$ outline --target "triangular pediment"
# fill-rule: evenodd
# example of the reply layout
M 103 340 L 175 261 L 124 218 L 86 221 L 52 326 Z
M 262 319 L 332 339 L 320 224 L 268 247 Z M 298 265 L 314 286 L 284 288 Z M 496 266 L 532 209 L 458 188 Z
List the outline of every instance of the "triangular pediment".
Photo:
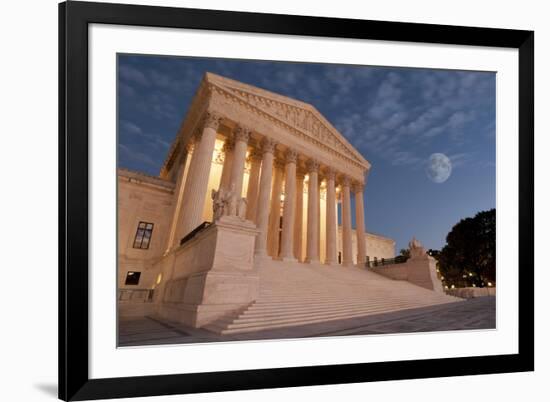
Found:
M 336 151 L 354 160 L 368 169 L 371 165 L 365 159 L 325 117 L 312 105 L 247 84 L 207 72 L 206 78 L 209 83 L 230 94 L 241 102 L 258 109 L 306 135 L 332 148 Z

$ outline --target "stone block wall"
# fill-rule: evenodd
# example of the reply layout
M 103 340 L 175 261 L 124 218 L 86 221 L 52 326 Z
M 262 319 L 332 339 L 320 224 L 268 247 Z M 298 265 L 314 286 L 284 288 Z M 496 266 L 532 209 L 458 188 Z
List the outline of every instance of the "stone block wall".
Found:
M 255 225 L 248 221 L 243 221 L 236 217 L 223 217 L 219 221 L 200 232 L 192 239 L 167 255 L 157 264 L 163 275 L 155 293 L 156 312 L 164 318 L 185 323 L 194 327 L 201 327 L 249 305 L 256 299 L 259 293 L 259 275 L 254 266 L 254 243 L 257 232 Z
M 436 266 L 436 262 L 434 258 L 427 255 L 421 255 L 423 256 L 412 257 L 404 263 L 398 264 L 375 267 L 369 269 L 374 272 L 392 279 L 399 280 L 404 280 L 427 289 L 443 293 L 443 287 L 441 282 L 437 276 Z

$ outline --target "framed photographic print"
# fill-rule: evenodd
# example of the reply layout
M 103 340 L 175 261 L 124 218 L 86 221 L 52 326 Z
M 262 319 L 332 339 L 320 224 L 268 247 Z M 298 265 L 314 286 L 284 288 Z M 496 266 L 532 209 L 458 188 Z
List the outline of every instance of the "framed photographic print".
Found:
M 81 2 L 59 4 L 60 241 L 59 264 L 59 398 L 79 400 L 526 371 L 534 370 L 533 260 L 534 32 L 528 31 Z

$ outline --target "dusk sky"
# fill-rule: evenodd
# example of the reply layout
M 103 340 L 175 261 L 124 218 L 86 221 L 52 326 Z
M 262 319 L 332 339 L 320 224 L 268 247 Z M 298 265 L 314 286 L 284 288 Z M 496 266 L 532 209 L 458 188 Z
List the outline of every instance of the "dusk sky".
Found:
M 390 237 L 396 241 L 396 252 L 405 247 L 414 234 L 427 248 L 440 249 L 445 243 L 446 235 L 458 220 L 495 207 L 496 172 L 495 123 L 495 73 L 440 70 L 256 61 L 171 57 L 119 55 L 118 83 L 119 131 L 119 166 L 153 175 L 157 175 L 203 75 L 208 71 L 312 104 L 325 116 L 372 165 L 365 191 L 366 230 Z M 444 153 L 452 162 L 451 176 L 441 184 L 431 181 L 426 172 L 429 159 L 433 153 Z

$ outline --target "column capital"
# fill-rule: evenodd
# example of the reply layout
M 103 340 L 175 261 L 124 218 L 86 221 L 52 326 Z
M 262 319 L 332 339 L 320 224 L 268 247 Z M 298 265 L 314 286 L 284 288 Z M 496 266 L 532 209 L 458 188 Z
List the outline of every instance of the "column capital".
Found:
M 234 140 L 235 142 L 240 141 L 247 143 L 250 139 L 251 134 L 251 130 L 247 128 L 240 125 L 237 125 L 234 129 L 233 131 L 234 135 Z
M 251 161 L 261 161 L 262 159 L 262 153 L 259 149 L 255 148 L 250 151 L 248 158 Z
M 348 189 L 351 185 L 351 179 L 347 176 L 343 175 L 341 180 L 343 188 L 344 187 L 348 187 Z
M 201 124 L 204 128 L 211 128 L 215 130 L 217 130 L 219 127 L 221 123 L 222 117 L 219 113 L 212 111 L 207 111 L 204 115 L 202 119 Z
M 188 145 L 193 148 L 195 148 L 198 143 L 200 143 L 202 136 L 203 132 L 202 125 L 201 125 L 197 127 L 196 126 L 191 137 Z
M 277 143 L 276 141 L 271 138 L 267 137 L 264 137 L 261 142 L 261 147 L 262 153 L 269 153 L 273 154 L 275 150 Z
M 335 169 L 331 167 L 327 167 L 325 170 L 325 174 L 326 178 L 330 180 L 330 179 L 335 180 L 336 175 L 337 173 Z
M 365 187 L 363 183 L 358 182 L 354 182 L 353 185 L 353 191 L 356 193 L 361 193 L 363 192 Z
M 182 144 L 180 145 L 181 149 L 181 152 L 189 154 L 193 152 L 194 144 L 193 138 L 191 138 L 186 144 Z
M 280 169 L 284 169 L 285 165 L 285 163 L 281 160 L 279 159 L 275 159 L 273 164 L 274 168 Z
M 298 152 L 295 150 L 289 147 L 285 153 L 285 162 L 288 163 L 295 163 L 297 162 Z
M 320 165 L 319 161 L 318 161 L 314 159 L 310 159 L 306 162 L 306 166 L 309 174 L 310 173 L 316 172 L 318 173 Z
M 223 152 L 227 152 L 231 151 L 234 147 L 234 142 L 232 138 L 228 137 L 226 137 L 222 150 Z

